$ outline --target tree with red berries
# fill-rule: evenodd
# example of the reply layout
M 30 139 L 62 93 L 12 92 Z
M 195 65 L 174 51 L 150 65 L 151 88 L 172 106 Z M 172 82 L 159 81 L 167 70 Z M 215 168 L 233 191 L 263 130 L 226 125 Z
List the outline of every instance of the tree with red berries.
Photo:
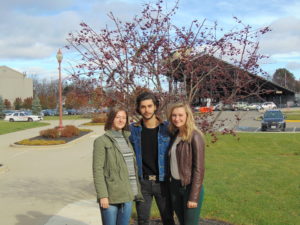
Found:
M 230 102 L 236 101 L 240 96 L 245 97 L 258 94 L 264 91 L 261 84 L 256 81 L 254 74 L 263 73 L 259 66 L 259 60 L 265 57 L 259 53 L 259 37 L 269 31 L 268 27 L 256 30 L 234 17 L 237 28 L 226 32 L 215 23 L 210 25 L 206 20 L 201 21 L 195 20 L 183 27 L 176 26 L 171 20 L 178 10 L 178 3 L 170 10 L 164 9 L 164 0 L 160 0 L 155 4 L 146 4 L 140 15 L 135 16 L 131 21 L 121 21 L 112 12 L 108 15 L 114 24 L 113 28 L 106 27 L 98 32 L 86 23 L 81 23 L 81 30 L 69 34 L 67 48 L 75 50 L 82 57 L 73 74 L 73 78 L 89 80 L 94 84 L 104 89 L 114 89 L 125 97 L 117 100 L 121 104 L 122 104 L 132 111 L 134 102 L 130 99 L 137 87 L 141 87 L 152 90 L 161 100 L 163 110 L 170 101 L 184 100 L 192 104 L 202 99 L 215 99 L 219 101 Z

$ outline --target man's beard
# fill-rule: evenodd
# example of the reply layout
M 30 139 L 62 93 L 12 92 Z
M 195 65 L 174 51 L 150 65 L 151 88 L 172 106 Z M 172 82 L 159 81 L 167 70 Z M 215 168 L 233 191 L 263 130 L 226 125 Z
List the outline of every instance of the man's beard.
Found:
M 151 116 L 151 117 L 148 118 L 142 115 L 142 116 L 144 120 L 148 120 L 152 119 L 155 114 L 154 112 Z

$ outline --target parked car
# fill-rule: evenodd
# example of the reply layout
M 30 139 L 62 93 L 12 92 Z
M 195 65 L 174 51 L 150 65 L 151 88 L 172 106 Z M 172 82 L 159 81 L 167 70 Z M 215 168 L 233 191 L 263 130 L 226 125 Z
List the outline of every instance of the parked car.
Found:
M 200 106 L 195 106 L 191 108 L 194 110 L 192 111 L 196 112 L 200 112 Z
M 244 110 L 245 111 L 250 109 L 247 108 L 249 104 L 246 102 L 235 102 L 233 105 L 233 107 L 235 111 L 240 110 Z
M 30 122 L 43 120 L 43 117 L 41 116 L 33 115 L 29 115 L 23 112 L 16 112 L 10 115 L 6 116 L 5 116 L 4 120 L 11 122 L 20 121 L 26 121 Z
M 28 115 L 33 115 L 32 110 L 23 110 L 18 112 L 22 112 Z
M 54 110 L 54 115 L 57 116 L 59 116 L 59 109 L 54 109 L 53 112 Z M 64 109 L 62 109 L 62 115 L 68 115 L 68 111 Z
M 221 110 L 226 111 L 234 111 L 234 108 L 232 104 L 229 104 L 219 103 L 214 106 L 213 107 L 213 111 L 223 111 Z
M 66 112 L 67 110 L 68 115 L 76 115 L 80 113 L 75 109 L 67 109 Z
M 55 110 L 51 109 L 44 109 L 46 110 L 42 110 L 43 117 L 44 116 L 54 116 L 55 114 Z
M 261 108 L 261 103 L 252 103 L 247 106 L 247 110 L 257 110 L 257 111 L 263 108 Z
M 2 112 L 6 115 L 4 116 L 9 115 L 13 113 L 17 111 L 14 110 L 3 110 Z
M 261 108 L 264 110 L 276 109 L 277 107 L 275 103 L 273 102 L 265 102 L 261 104 Z
M 279 110 L 267 110 L 264 114 L 261 123 L 261 129 L 262 131 L 273 130 L 278 130 L 285 131 L 286 126 L 285 117 L 283 113 Z

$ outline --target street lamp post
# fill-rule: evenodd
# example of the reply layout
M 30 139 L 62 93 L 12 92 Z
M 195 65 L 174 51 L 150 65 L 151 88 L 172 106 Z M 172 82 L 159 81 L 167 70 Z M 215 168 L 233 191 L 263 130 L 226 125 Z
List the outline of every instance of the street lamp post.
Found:
M 56 56 L 59 66 L 58 68 L 59 72 L 59 129 L 60 131 L 63 127 L 62 122 L 62 92 L 61 75 L 61 64 L 63 57 L 61 50 L 59 49 Z

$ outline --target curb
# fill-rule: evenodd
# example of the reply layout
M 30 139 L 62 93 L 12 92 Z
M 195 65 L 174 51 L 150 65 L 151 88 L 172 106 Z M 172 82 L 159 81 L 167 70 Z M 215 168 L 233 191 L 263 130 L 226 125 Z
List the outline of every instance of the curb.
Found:
M 11 147 L 21 149 L 26 149 L 30 148 L 37 149 L 46 149 L 61 148 L 68 147 L 72 146 L 83 139 L 93 135 L 97 133 L 94 131 L 91 132 L 81 137 L 69 142 L 64 144 L 52 145 L 42 146 L 44 145 L 21 145 L 13 144 L 15 143 L 8 145 Z
M 286 122 L 300 122 L 300 120 L 286 120 Z

